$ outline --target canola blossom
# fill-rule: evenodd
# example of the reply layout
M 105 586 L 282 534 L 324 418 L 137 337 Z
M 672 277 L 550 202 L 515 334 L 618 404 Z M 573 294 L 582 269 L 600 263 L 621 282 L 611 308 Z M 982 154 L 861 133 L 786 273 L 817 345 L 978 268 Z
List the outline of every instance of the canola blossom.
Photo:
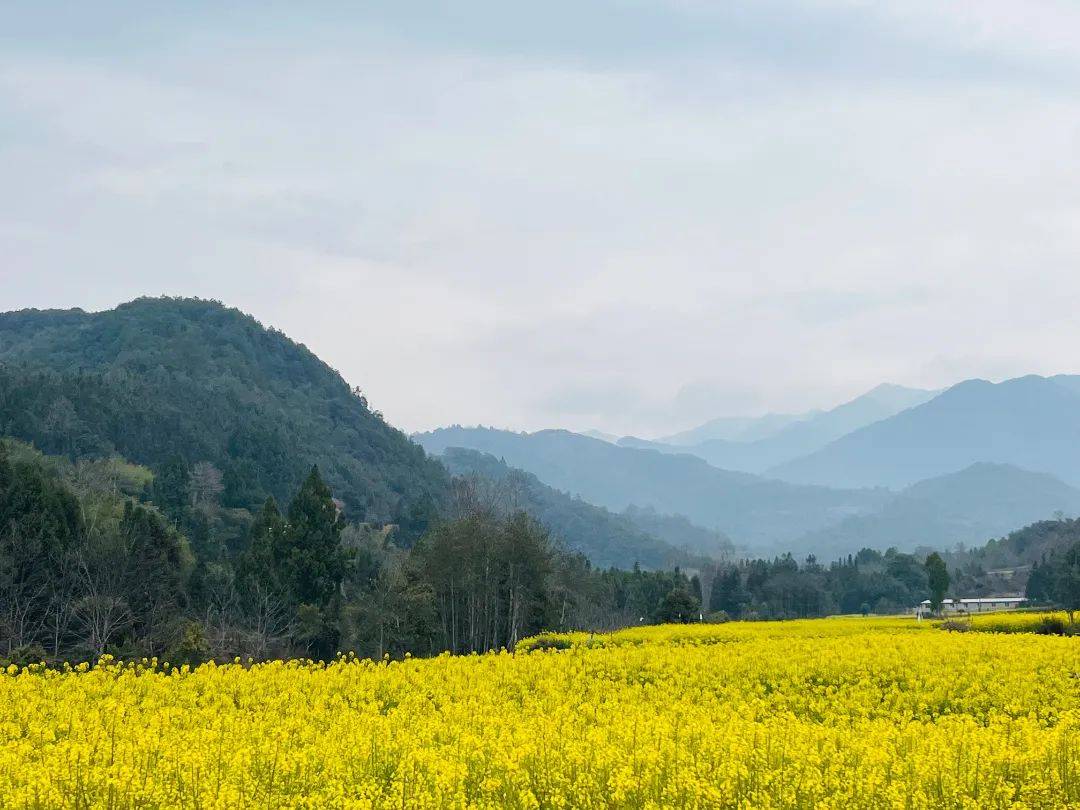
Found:
M 326 665 L 298 662 L 204 665 L 192 670 L 115 663 L 58 671 L 29 668 L 0 675 L 0 804 L 5 807 L 410 807 L 967 808 L 1080 806 L 1080 639 L 1028 634 L 950 633 L 910 619 L 844 619 L 643 628 L 602 636 L 575 634 L 534 638 L 512 653 L 375 662 L 344 658 Z

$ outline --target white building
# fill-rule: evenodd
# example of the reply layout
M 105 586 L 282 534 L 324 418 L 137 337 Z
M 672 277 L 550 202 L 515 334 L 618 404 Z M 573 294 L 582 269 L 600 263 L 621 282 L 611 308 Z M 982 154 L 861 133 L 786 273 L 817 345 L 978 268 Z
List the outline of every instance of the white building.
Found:
M 1006 610 L 1018 608 L 1027 602 L 1023 596 L 991 596 L 987 597 L 952 599 L 943 599 L 941 613 L 974 613 Z M 916 609 L 916 613 L 923 615 L 930 614 L 930 600 L 924 600 Z

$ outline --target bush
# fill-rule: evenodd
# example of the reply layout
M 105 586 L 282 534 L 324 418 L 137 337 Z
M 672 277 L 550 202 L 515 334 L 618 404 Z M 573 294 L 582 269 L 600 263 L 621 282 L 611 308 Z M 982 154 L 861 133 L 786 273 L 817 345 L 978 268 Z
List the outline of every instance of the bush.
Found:
M 210 659 L 210 647 L 201 624 L 197 621 L 189 621 L 183 627 L 178 642 L 167 658 L 171 661 L 188 664 L 194 667 Z
M 939 626 L 942 629 L 951 632 L 968 632 L 972 630 L 971 624 L 968 622 L 951 619 L 942 622 Z
M 33 643 L 19 646 L 13 649 L 8 656 L 0 659 L 0 666 L 6 667 L 13 664 L 19 667 L 24 667 L 34 664 L 40 663 L 46 660 L 47 656 L 46 650 L 39 644 Z
M 518 644 L 516 650 L 524 652 L 529 652 L 555 650 L 565 650 L 573 647 L 573 640 L 565 634 L 541 634 L 529 639 L 524 640 Z
M 1057 617 L 1045 616 L 1033 627 L 1032 632 L 1042 635 L 1067 635 L 1069 631 L 1067 626 L 1064 620 Z

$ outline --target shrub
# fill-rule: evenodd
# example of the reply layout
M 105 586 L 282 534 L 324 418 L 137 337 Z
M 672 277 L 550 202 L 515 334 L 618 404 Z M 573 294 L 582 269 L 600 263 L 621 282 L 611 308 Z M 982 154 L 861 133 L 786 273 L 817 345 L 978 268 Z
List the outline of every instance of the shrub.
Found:
M 968 622 L 951 619 L 942 622 L 939 626 L 942 629 L 951 632 L 968 632 L 972 630 L 970 623 Z
M 1033 628 L 1032 632 L 1042 635 L 1065 635 L 1069 632 L 1064 620 L 1058 617 L 1046 616 L 1041 619 Z

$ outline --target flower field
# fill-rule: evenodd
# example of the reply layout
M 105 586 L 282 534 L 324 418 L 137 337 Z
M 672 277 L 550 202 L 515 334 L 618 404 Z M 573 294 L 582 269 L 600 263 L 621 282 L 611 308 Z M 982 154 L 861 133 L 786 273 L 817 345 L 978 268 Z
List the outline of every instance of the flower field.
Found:
M 3 807 L 759 807 L 975 808 L 1080 806 L 1080 649 L 1077 639 L 1026 634 L 950 633 L 907 619 L 841 619 L 796 622 L 641 628 L 606 636 L 549 636 L 522 645 L 519 653 L 376 663 L 346 659 L 327 665 L 288 663 L 205 665 L 193 671 L 109 664 L 85 671 L 24 670 L 0 675 L 0 799 Z

